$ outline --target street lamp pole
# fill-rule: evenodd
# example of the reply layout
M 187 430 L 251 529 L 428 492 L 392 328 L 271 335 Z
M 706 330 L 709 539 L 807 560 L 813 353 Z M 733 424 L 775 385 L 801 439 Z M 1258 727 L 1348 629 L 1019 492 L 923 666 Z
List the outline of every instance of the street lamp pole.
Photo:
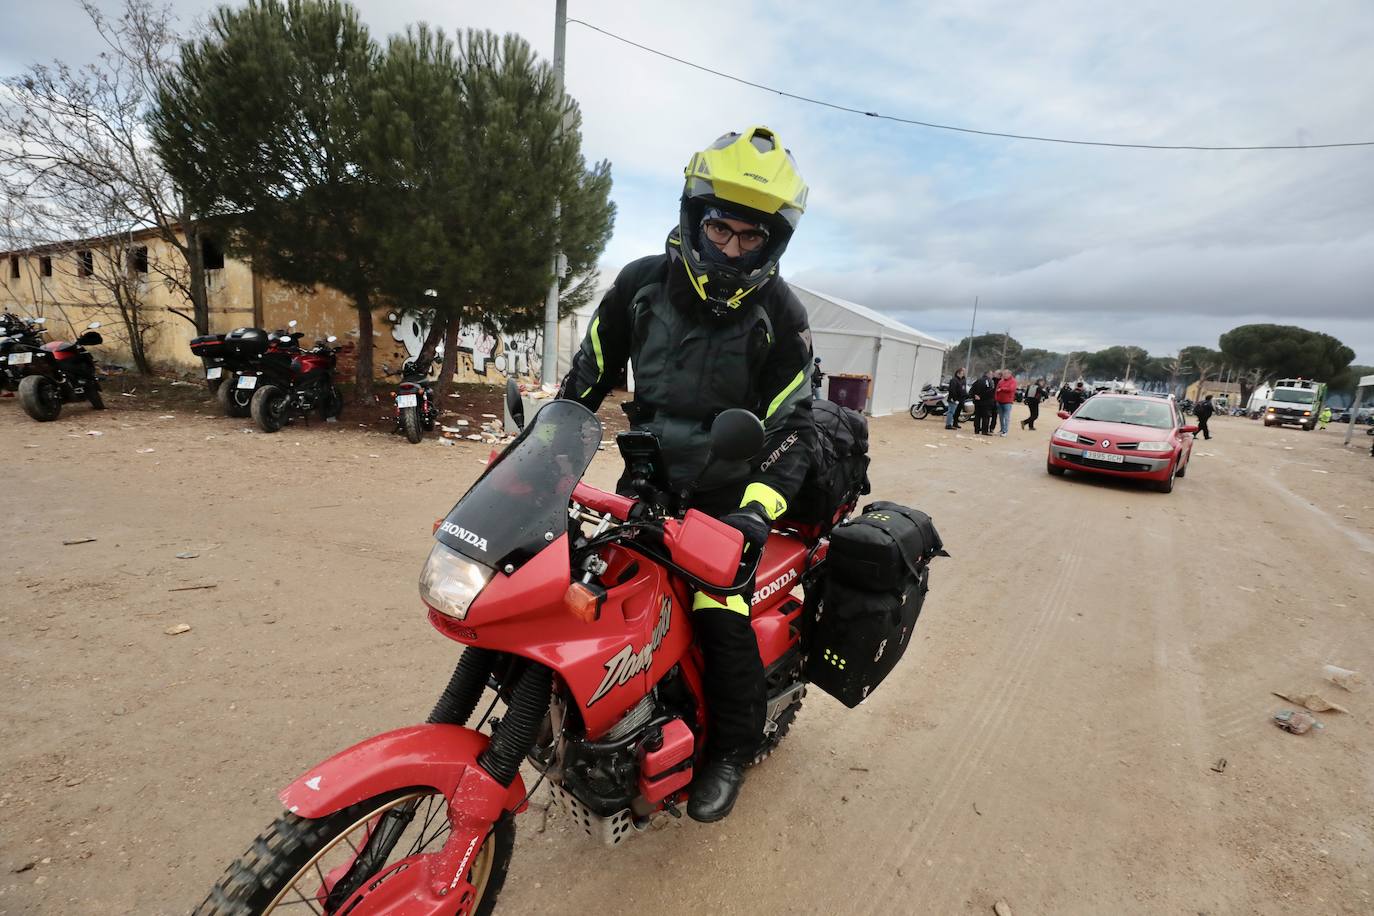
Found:
M 566 269 L 566 261 L 556 245 L 553 257 L 553 276 L 545 304 L 543 351 L 541 381 L 547 385 L 557 384 L 558 307 L 560 292 L 560 280 Z M 555 0 L 555 35 L 553 67 L 555 77 L 556 95 L 561 106 L 564 87 L 566 44 L 567 0 Z M 561 213 L 560 203 L 556 200 L 553 215 L 554 226 L 557 227 Z

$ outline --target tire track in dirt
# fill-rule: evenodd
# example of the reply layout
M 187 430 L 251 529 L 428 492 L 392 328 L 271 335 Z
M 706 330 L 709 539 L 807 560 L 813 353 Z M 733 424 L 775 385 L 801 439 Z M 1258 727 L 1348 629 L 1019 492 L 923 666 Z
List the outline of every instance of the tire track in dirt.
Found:
M 1026 622 L 1003 647 L 994 663 L 1002 675 L 991 680 L 976 705 L 980 710 L 979 717 L 962 739 L 956 751 L 945 759 L 946 773 L 941 785 L 930 799 L 927 816 L 908 824 L 902 832 L 911 834 L 898 855 L 881 860 L 870 873 L 889 873 L 886 879 L 862 882 L 877 888 L 870 899 L 874 904 L 863 912 L 874 913 L 902 911 L 895 897 L 898 870 L 923 854 L 954 812 L 960 808 L 966 786 L 995 741 L 1005 720 L 1024 692 L 1028 675 L 1056 622 L 1061 617 L 1082 557 L 1075 552 L 1061 555 L 1061 566 L 1038 612 L 1025 618 Z

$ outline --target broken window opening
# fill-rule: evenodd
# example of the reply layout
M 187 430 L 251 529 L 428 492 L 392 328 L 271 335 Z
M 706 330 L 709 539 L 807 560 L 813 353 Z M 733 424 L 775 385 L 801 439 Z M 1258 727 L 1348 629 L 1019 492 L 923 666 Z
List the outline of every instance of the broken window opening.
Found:
M 52 258 L 49 256 L 42 256 L 40 259 L 40 275 L 43 277 L 51 277 L 53 272 L 52 269 Z
M 225 261 L 224 251 L 216 241 L 208 237 L 202 237 L 202 257 L 203 265 L 206 270 L 224 269 Z
M 84 278 L 92 276 L 94 272 L 94 267 L 93 252 L 89 250 L 81 250 L 76 253 L 78 269 L 78 276 Z
M 129 250 L 128 255 L 128 269 L 131 276 L 148 273 L 149 267 L 147 246 L 137 246 Z

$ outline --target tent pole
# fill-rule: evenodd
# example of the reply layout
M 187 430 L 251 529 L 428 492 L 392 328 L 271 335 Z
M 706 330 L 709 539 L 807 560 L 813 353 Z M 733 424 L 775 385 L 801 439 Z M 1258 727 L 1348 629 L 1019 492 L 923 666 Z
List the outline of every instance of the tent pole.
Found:
M 1348 425 L 1343 445 L 1348 447 L 1353 436 L 1359 411 L 1363 400 L 1364 386 L 1357 386 L 1354 399 L 1351 409 L 1350 422 Z

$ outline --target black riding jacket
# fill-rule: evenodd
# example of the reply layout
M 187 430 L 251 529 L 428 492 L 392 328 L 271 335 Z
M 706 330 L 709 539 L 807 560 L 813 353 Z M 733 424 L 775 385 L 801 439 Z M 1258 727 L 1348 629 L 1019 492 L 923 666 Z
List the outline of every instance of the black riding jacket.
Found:
M 764 422 L 766 443 L 749 467 L 722 484 L 762 484 L 787 503 L 803 484 L 817 442 L 808 383 L 814 365 L 808 319 L 804 306 L 781 278 L 776 276 L 742 300 L 748 307 L 724 319 L 712 318 L 690 286 L 681 257 L 671 253 L 642 258 L 625 266 L 604 296 L 559 393 L 595 411 L 612 388 L 625 383 L 627 362 L 634 361 L 637 405 L 655 419 L 652 423 L 636 423 L 676 442 L 663 442 L 665 460 L 684 469 L 674 477 L 690 477 L 705 459 L 706 429 L 721 410 L 734 407 L 750 410 Z M 770 499 L 765 509 L 775 518 L 783 509 Z

